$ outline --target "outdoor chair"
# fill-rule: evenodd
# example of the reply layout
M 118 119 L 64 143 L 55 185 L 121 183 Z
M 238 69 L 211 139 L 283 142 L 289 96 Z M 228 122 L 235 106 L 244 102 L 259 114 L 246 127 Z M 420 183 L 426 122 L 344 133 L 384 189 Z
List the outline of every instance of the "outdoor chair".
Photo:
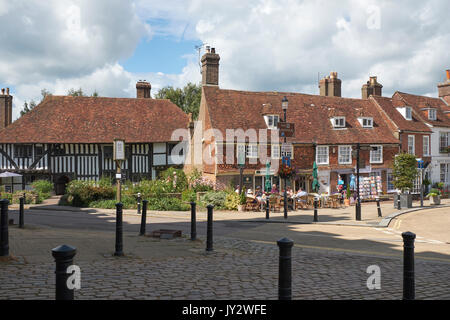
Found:
M 245 210 L 246 209 L 248 211 L 259 211 L 260 209 L 260 204 L 257 200 L 253 198 L 247 197 L 246 202 Z
M 308 197 L 307 195 L 303 195 L 305 196 L 301 196 L 295 199 L 296 203 L 296 207 L 302 209 L 308 209 L 309 204 Z
M 279 200 L 282 198 L 278 197 L 271 197 L 269 198 L 269 202 L 270 210 L 273 211 L 281 211 L 281 208 Z
M 329 197 L 329 203 L 331 208 L 339 208 L 341 207 L 340 202 L 340 195 L 338 194 L 334 194 Z

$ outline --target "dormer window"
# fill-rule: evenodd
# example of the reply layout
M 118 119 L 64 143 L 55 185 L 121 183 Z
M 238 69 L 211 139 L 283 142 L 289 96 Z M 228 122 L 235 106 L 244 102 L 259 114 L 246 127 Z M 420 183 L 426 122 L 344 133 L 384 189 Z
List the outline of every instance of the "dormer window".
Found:
M 406 107 L 405 110 L 405 119 L 408 120 L 412 120 L 412 111 L 411 107 Z
M 345 117 L 335 117 L 330 119 L 334 128 L 345 128 Z
M 428 118 L 429 120 L 433 120 L 433 121 L 437 120 L 437 114 L 436 109 L 429 109 L 428 112 Z
M 369 117 L 361 117 L 363 118 L 358 118 L 359 121 L 362 127 L 367 128 L 372 128 L 373 126 L 373 118 Z
M 277 127 L 279 120 L 279 116 L 277 115 L 267 115 L 265 116 L 264 116 L 266 124 L 269 129 L 277 129 Z

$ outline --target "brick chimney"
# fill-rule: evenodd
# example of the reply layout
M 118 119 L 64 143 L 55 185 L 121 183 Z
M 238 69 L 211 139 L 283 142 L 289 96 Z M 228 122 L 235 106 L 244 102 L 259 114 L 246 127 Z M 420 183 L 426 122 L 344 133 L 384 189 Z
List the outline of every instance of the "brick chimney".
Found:
M 362 92 L 362 99 L 368 99 L 370 95 L 378 96 L 382 96 L 382 88 L 383 86 L 379 83 L 377 81 L 377 77 L 375 76 L 371 76 L 369 80 L 366 84 L 363 85 L 361 90 Z
M 208 85 L 213 86 L 218 86 L 219 82 L 219 64 L 220 56 L 215 53 L 215 48 L 210 48 L 208 45 L 206 48 L 206 53 L 202 56 L 201 60 L 202 68 L 202 86 Z
M 331 72 L 330 75 L 320 80 L 319 85 L 320 91 L 320 95 L 323 96 L 341 97 L 341 81 L 342 80 L 338 79 L 338 75 L 337 72 Z
M 12 123 L 12 102 L 13 98 L 9 93 L 9 88 L 6 88 L 6 93 L 4 88 L 1 89 L 0 98 L 0 130 L 6 127 Z
M 145 81 L 139 80 L 136 84 L 137 98 L 151 98 L 150 91 L 151 93 L 151 85 L 150 83 Z
M 448 103 L 450 100 L 450 69 L 447 69 L 446 72 L 446 81 L 438 84 L 438 93 L 439 97 L 445 99 Z

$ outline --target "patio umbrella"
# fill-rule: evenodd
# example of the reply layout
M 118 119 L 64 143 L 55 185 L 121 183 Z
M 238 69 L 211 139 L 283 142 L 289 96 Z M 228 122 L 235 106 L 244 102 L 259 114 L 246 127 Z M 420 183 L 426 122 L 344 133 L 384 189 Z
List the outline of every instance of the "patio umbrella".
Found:
M 270 175 L 270 167 L 271 165 L 269 161 L 267 161 L 266 166 L 266 173 L 265 190 L 266 192 L 270 192 L 271 188 Z
M 318 181 L 318 175 L 317 166 L 316 162 L 314 162 L 313 167 L 313 178 L 312 189 L 314 192 L 318 192 L 320 185 Z

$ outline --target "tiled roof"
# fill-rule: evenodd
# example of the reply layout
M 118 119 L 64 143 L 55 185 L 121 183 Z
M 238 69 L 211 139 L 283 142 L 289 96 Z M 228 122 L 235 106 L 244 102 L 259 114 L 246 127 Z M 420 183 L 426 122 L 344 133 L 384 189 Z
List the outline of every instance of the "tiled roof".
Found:
M 47 96 L 45 100 L 28 113 L 17 120 L 0 132 L 0 143 L 110 143 L 116 138 L 120 138 L 128 142 L 159 142 L 170 141 L 172 132 L 179 128 L 188 128 L 188 116 L 179 108 L 169 100 L 126 98 L 51 96 Z
M 405 107 L 406 105 L 404 101 L 400 100 L 377 96 L 372 96 L 368 99 L 373 99 L 383 110 L 390 120 L 397 126 L 398 130 L 406 131 L 427 132 L 433 131 L 419 118 L 413 113 L 412 120 L 407 120 L 395 109 L 398 107 Z
M 299 143 L 333 144 L 366 143 L 399 143 L 382 119 L 380 111 L 368 100 L 343 98 L 280 92 L 256 92 L 225 90 L 214 87 L 203 87 L 212 127 L 221 131 L 225 137 L 226 129 L 267 129 L 263 116 L 263 105 L 271 104 L 273 110 L 283 119 L 283 111 L 281 107 L 281 101 L 285 95 L 289 101 L 287 113 L 287 122 L 295 122 L 295 136 L 287 140 Z M 330 119 L 330 109 L 334 109 L 332 113 L 341 115 L 346 117 L 346 129 L 333 129 Z M 361 112 L 366 116 L 373 116 L 374 128 L 363 128 L 357 119 Z
M 449 109 L 446 105 L 444 101 L 439 98 L 428 97 L 399 92 L 395 92 L 393 96 L 393 100 L 398 100 L 403 102 L 407 105 L 412 107 L 414 110 L 420 117 L 423 122 L 430 124 L 434 126 L 443 127 L 450 127 L 450 118 L 443 112 Z M 427 111 L 429 108 L 433 108 L 437 110 L 437 120 L 433 121 L 428 119 Z

